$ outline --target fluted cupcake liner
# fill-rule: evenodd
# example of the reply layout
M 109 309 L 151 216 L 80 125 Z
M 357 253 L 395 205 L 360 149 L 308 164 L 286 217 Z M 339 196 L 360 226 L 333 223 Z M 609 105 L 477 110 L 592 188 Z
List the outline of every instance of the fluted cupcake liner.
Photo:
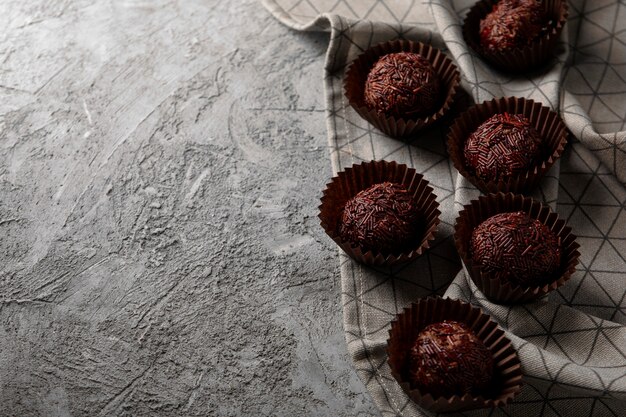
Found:
M 562 154 L 567 144 L 567 132 L 566 127 L 559 115 L 540 103 L 517 97 L 505 97 L 483 102 L 471 107 L 456 118 L 448 134 L 447 143 L 449 155 L 455 167 L 463 177 L 467 178 L 472 184 L 485 193 L 505 192 L 522 193 L 530 193 L 536 188 L 545 174 L 554 164 Z M 486 181 L 476 176 L 471 168 L 466 165 L 464 155 L 465 144 L 470 135 L 485 121 L 494 115 L 505 112 L 512 114 L 522 114 L 530 120 L 530 124 L 538 131 L 542 139 L 542 147 L 541 160 L 536 163 L 525 172 L 506 178 L 501 178 L 497 181 Z
M 427 44 L 405 40 L 394 40 L 371 47 L 353 61 L 346 74 L 344 82 L 344 90 L 350 104 L 361 117 L 389 136 L 397 138 L 406 138 L 414 134 L 418 131 L 436 122 L 449 112 L 454 101 L 460 80 L 460 74 L 455 64 L 441 51 Z M 365 102 L 364 97 L 365 84 L 370 70 L 379 58 L 385 55 L 398 52 L 409 52 L 416 53 L 427 59 L 431 64 L 439 77 L 441 84 L 441 99 L 439 107 L 431 114 L 425 117 L 406 118 L 389 116 L 384 115 L 368 107 Z
M 552 57 L 568 15 L 568 7 L 566 0 L 545 0 L 541 2 L 545 14 L 549 21 L 548 30 L 527 46 L 498 52 L 492 51 L 482 47 L 479 34 L 480 21 L 490 13 L 494 4 L 498 3 L 498 0 L 483 0 L 476 3 L 469 11 L 464 21 L 463 30 L 464 39 L 470 47 L 496 68 L 508 72 L 519 73 L 538 68 L 547 62 Z
M 406 308 L 392 321 L 387 344 L 388 361 L 392 374 L 409 397 L 419 406 L 432 412 L 446 412 L 485 408 L 501 407 L 511 402 L 516 395 L 521 391 L 522 381 L 521 363 L 514 348 L 502 329 L 486 314 L 479 308 L 458 300 L 435 298 L 423 298 Z M 430 394 L 413 387 L 408 377 L 409 365 L 409 353 L 419 333 L 427 326 L 446 320 L 453 320 L 466 324 L 487 347 L 494 356 L 494 377 L 487 392 L 479 397 L 469 394 L 435 398 Z
M 323 193 L 321 200 L 319 219 L 323 228 L 330 237 L 350 256 L 357 261 L 370 265 L 391 265 L 410 261 L 421 255 L 423 251 L 430 247 L 430 242 L 434 239 L 440 213 L 435 195 L 427 180 L 413 169 L 395 162 L 379 161 L 373 161 L 351 166 L 331 179 Z M 399 253 L 387 254 L 365 249 L 341 238 L 339 230 L 345 203 L 361 191 L 381 182 L 390 182 L 404 185 L 412 195 L 423 220 L 420 228 L 421 236 L 416 237 L 414 245 Z
M 493 302 L 504 304 L 524 303 L 544 296 L 565 284 L 574 272 L 580 255 L 578 251 L 579 245 L 576 241 L 576 237 L 562 219 L 547 206 L 529 197 L 507 193 L 498 193 L 479 197 L 477 200 L 473 200 L 460 211 L 456 221 L 454 239 L 457 250 L 472 280 L 484 295 Z M 470 241 L 473 230 L 490 217 L 496 214 L 521 211 L 547 226 L 558 238 L 561 244 L 561 265 L 550 281 L 540 286 L 527 286 L 514 285 L 509 282 L 503 282 L 496 278 L 492 274 L 483 272 L 479 266 L 473 263 L 470 251 Z

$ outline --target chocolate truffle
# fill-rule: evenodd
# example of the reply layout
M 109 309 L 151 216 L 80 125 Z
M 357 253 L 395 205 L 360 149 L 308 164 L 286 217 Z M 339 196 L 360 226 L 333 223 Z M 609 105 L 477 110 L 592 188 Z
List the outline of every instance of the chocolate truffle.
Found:
M 438 76 L 429 61 L 418 54 L 406 52 L 400 52 L 383 55 L 374 65 L 368 75 L 364 91 L 365 102 L 370 109 L 387 116 L 402 117 L 412 117 L 431 114 L 435 111 L 440 97 L 440 84 Z
M 530 45 L 541 33 L 544 28 L 546 19 L 542 10 L 541 3 L 535 0 L 501 0 L 493 6 L 492 10 L 485 18 L 480 21 L 480 40 L 482 47 L 491 52 L 499 52 Z
M 559 238 L 546 226 L 537 220 L 533 219 L 523 212 L 513 212 L 494 215 L 483 222 L 472 232 L 470 247 L 472 261 L 477 264 L 483 272 L 492 273 L 496 278 L 515 285 L 526 286 L 538 286 L 551 281 L 561 262 L 561 250 Z
M 413 197 L 403 185 L 387 182 L 383 182 L 360 192 L 346 203 L 342 215 L 340 227 L 340 235 L 342 239 L 347 241 L 366 250 L 372 250 L 387 254 L 399 252 L 415 241 L 419 228 L 419 212 Z
M 484 122 L 470 135 L 465 144 L 464 149 L 465 164 L 478 177 L 486 181 L 496 181 L 510 177 L 516 174 L 522 173 L 529 169 L 541 158 L 541 136 L 524 115 L 503 113 L 494 115 Z
M 493 355 L 483 342 L 464 324 L 456 321 L 445 321 L 429 325 L 420 332 L 410 352 L 410 379 L 414 386 L 424 393 L 429 393 L 435 398 L 442 396 L 449 397 L 453 395 L 461 396 L 467 393 L 474 395 L 479 395 L 488 389 L 494 373 L 494 364 Z

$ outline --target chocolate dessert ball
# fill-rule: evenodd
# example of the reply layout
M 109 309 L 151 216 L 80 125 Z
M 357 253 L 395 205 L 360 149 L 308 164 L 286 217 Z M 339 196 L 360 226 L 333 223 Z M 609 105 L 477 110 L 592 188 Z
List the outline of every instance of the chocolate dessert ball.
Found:
M 470 247 L 472 261 L 477 264 L 483 272 L 492 273 L 498 279 L 510 282 L 515 285 L 527 286 L 539 286 L 551 281 L 561 264 L 561 250 L 559 238 L 546 226 L 537 220 L 533 219 L 523 212 L 513 212 L 494 215 L 483 222 L 472 232 Z
M 387 182 L 383 182 L 360 192 L 346 203 L 342 215 L 340 227 L 340 235 L 342 239 L 350 242 L 354 245 L 362 247 L 364 251 L 371 250 L 387 254 L 400 252 L 416 240 L 419 229 L 419 213 L 413 197 L 403 185 Z
M 442 396 L 449 397 L 455 394 L 461 396 L 467 393 L 474 395 L 479 395 L 487 390 L 494 374 L 494 362 L 492 353 L 485 345 L 465 324 L 454 321 L 445 321 L 438 323 L 432 324 L 423 329 L 419 334 L 410 353 L 410 379 L 413 385 L 424 393 L 429 393 L 435 398 Z
M 480 125 L 469 137 L 465 144 L 464 151 L 465 165 L 478 177 L 486 181 L 498 181 L 529 170 L 541 157 L 541 136 L 524 115 L 503 113 L 494 115 Z
M 437 110 L 440 96 L 440 84 L 438 76 L 429 61 L 416 53 L 401 52 L 384 55 L 377 61 L 369 72 L 365 86 L 364 94 L 365 102 L 369 108 L 387 116 L 402 117 L 412 117 L 430 114 Z
M 546 19 L 540 2 L 535 0 L 501 0 L 493 6 L 492 10 L 485 18 L 480 21 L 480 41 L 482 46 L 486 49 L 493 52 L 499 52 L 529 45 L 538 37 L 544 28 Z

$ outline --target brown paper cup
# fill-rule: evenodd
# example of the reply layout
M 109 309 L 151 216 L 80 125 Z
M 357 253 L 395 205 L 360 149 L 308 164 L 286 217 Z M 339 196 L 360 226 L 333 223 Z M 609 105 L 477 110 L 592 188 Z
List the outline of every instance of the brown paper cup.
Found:
M 541 35 L 530 45 L 501 52 L 492 52 L 481 46 L 479 34 L 480 21 L 490 13 L 493 6 L 499 0 L 484 0 L 476 3 L 469 11 L 464 21 L 463 30 L 464 39 L 470 47 L 496 68 L 504 71 L 518 73 L 525 72 L 539 67 L 552 57 L 568 15 L 568 7 L 566 0 L 545 0 L 541 2 L 549 22 L 547 31 Z
M 567 131 L 564 123 L 558 115 L 540 103 L 522 98 L 512 97 L 506 97 L 484 102 L 473 106 L 456 118 L 448 134 L 447 143 L 449 155 L 455 167 L 463 177 L 467 178 L 472 184 L 485 193 L 507 192 L 520 193 L 529 193 L 535 189 L 544 175 L 561 155 L 567 143 Z M 495 114 L 506 112 L 513 114 L 524 114 L 541 135 L 543 148 L 541 160 L 525 173 L 505 178 L 501 178 L 497 181 L 485 181 L 474 175 L 473 171 L 465 165 L 464 148 L 466 140 L 478 127 L 482 123 Z
M 432 412 L 446 412 L 467 410 L 471 409 L 500 407 L 510 403 L 521 390 L 522 380 L 521 364 L 514 348 L 502 329 L 486 314 L 479 308 L 458 300 L 435 298 L 423 298 L 406 308 L 392 321 L 387 344 L 388 361 L 392 374 L 410 398 L 419 406 Z M 428 325 L 446 320 L 453 320 L 466 324 L 489 349 L 493 353 L 495 370 L 490 392 L 476 397 L 470 394 L 434 398 L 431 394 L 412 387 L 408 379 L 409 361 L 409 352 L 420 331 Z
M 354 60 L 347 71 L 344 82 L 344 90 L 350 104 L 361 117 L 389 136 L 397 138 L 405 138 L 441 119 L 450 109 L 460 82 L 460 73 L 455 65 L 443 52 L 424 43 L 401 40 L 396 40 L 379 44 L 369 49 Z M 408 52 L 417 53 L 430 61 L 441 81 L 441 101 L 438 110 L 427 117 L 405 118 L 386 116 L 370 109 L 364 102 L 364 86 L 371 68 L 381 56 L 395 52 Z
M 421 255 L 423 251 L 430 247 L 430 243 L 434 238 L 439 219 L 440 212 L 433 190 L 423 176 L 405 165 L 394 162 L 380 161 L 372 161 L 352 166 L 342 171 L 328 183 L 321 199 L 320 212 L 319 216 L 321 225 L 329 236 L 350 256 L 357 261 L 370 265 L 391 265 L 410 261 Z M 421 212 L 423 223 L 420 229 L 422 233 L 415 241 L 414 245 L 401 253 L 385 254 L 364 249 L 342 239 L 339 233 L 339 228 L 344 207 L 347 201 L 363 190 L 371 186 L 386 181 L 402 184 L 411 192 Z
M 560 287 L 568 281 L 575 270 L 580 255 L 578 251 L 579 246 L 576 242 L 576 237 L 566 225 L 565 221 L 559 218 L 557 214 L 552 212 L 549 207 L 531 198 L 520 195 L 499 193 L 479 197 L 479 199 L 473 200 L 460 211 L 456 221 L 454 238 L 457 250 L 472 280 L 488 299 L 496 303 L 509 304 L 522 303 L 539 298 Z M 562 252 L 561 266 L 551 281 L 542 286 L 530 287 L 524 287 L 506 282 L 502 282 L 489 273 L 483 273 L 479 267 L 473 263 L 470 252 L 470 242 L 472 231 L 485 220 L 497 213 L 522 211 L 547 226 L 560 239 Z

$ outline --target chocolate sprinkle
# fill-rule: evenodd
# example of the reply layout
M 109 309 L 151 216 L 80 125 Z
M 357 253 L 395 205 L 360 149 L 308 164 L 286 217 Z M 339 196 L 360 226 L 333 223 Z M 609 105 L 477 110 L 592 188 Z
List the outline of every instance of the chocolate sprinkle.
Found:
M 440 98 L 440 84 L 438 76 L 429 61 L 416 53 L 402 52 L 384 55 L 375 63 L 368 75 L 364 91 L 364 98 L 367 105 L 372 109 L 387 116 L 408 117 L 427 115 L 435 111 Z
M 480 125 L 469 137 L 465 144 L 464 153 L 466 166 L 478 177 L 486 181 L 495 181 L 509 177 L 527 170 L 537 162 L 541 154 L 541 136 L 524 115 L 503 113 L 494 115 Z
M 494 373 L 494 362 L 492 353 L 485 345 L 465 324 L 454 321 L 445 321 L 429 325 L 420 332 L 410 352 L 410 379 L 414 386 L 424 393 L 429 393 L 434 397 L 470 394 L 479 395 L 488 389 Z
M 546 28 L 547 23 L 540 2 L 533 0 L 501 0 L 493 6 L 492 10 L 485 18 L 480 21 L 480 37 L 481 45 L 486 49 L 492 51 L 502 51 L 514 48 L 524 47 L 531 44 Z
M 561 259 L 561 245 L 558 237 L 546 226 L 537 220 L 530 218 L 525 212 L 514 212 L 494 215 L 482 223 L 472 232 L 470 247 L 472 259 L 484 272 L 491 273 L 498 279 L 522 286 L 536 286 L 552 281 L 554 275 L 560 267 Z
M 379 251 L 386 254 L 402 251 L 406 246 L 415 241 L 419 230 L 419 212 L 413 197 L 403 185 L 388 182 L 384 182 L 373 186 L 359 193 L 345 204 L 340 226 L 340 234 L 341 238 L 367 250 Z

